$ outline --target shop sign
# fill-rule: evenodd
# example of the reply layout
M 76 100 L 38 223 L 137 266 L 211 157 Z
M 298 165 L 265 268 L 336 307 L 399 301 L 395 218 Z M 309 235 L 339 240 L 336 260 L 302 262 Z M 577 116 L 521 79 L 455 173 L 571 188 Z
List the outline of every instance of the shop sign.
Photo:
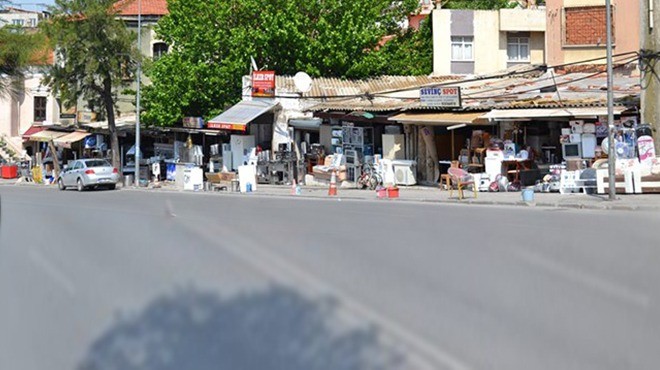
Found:
M 420 101 L 422 106 L 432 107 L 461 108 L 461 94 L 460 87 L 454 87 L 446 86 L 444 87 L 424 87 L 420 89 Z
M 252 71 L 252 97 L 266 97 L 271 98 L 275 96 L 275 71 Z
M 88 123 L 96 121 L 96 113 L 94 112 L 78 112 L 78 122 L 81 123 Z
M 242 124 L 221 123 L 219 122 L 208 122 L 207 124 L 207 128 L 212 129 L 230 130 L 241 131 L 246 131 L 247 126 Z
M 72 126 L 76 124 L 76 120 L 77 114 L 75 113 L 61 113 L 59 117 L 59 124 L 63 126 Z
M 182 123 L 183 127 L 186 128 L 200 129 L 203 128 L 203 121 L 202 117 L 184 117 Z

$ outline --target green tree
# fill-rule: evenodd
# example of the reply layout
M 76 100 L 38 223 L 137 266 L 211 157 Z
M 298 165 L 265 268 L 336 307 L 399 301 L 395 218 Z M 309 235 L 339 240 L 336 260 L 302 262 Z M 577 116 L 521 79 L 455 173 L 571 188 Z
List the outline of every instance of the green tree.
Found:
M 429 16 L 421 22 L 419 30 L 412 28 L 405 29 L 394 35 L 392 39 L 387 42 L 381 47 L 367 54 L 354 68 L 360 71 L 364 75 L 427 75 L 433 73 L 433 47 L 432 24 L 431 17 Z
M 373 75 L 374 71 L 362 62 L 377 45 L 383 36 L 395 33 L 399 25 L 418 4 L 418 0 L 393 1 L 389 0 L 219 0 L 197 1 L 170 0 L 169 14 L 160 21 L 157 27 L 159 37 L 171 46 L 170 52 L 156 61 L 148 73 L 153 84 L 145 89 L 144 100 L 145 112 L 142 119 L 152 124 L 170 125 L 186 115 L 210 116 L 241 98 L 241 77 L 249 72 L 250 56 L 254 57 L 260 66 L 282 75 L 292 75 L 302 70 L 313 76 L 359 78 Z
M 112 163 L 116 167 L 120 167 L 119 147 L 115 121 L 115 105 L 119 88 L 131 82 L 138 54 L 134 45 L 134 36 L 126 27 L 124 23 L 116 18 L 113 6 L 116 0 L 56 0 L 55 6 L 51 10 L 54 16 L 47 22 L 42 22 L 43 30 L 55 48 L 56 64 L 49 68 L 45 81 L 60 98 L 65 105 L 76 105 L 81 98 L 91 108 L 106 117 L 111 137 Z
M 37 47 L 41 40 L 38 34 L 33 34 L 25 33 L 19 27 L 11 26 L 0 27 L 0 98 L 5 97 L 15 97 L 22 91 L 24 87 L 22 82 L 25 69 L 31 64 L 38 63 Z

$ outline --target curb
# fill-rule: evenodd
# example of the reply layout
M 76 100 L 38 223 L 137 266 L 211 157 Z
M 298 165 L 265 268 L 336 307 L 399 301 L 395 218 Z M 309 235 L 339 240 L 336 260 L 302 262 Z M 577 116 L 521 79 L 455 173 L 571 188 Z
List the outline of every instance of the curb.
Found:
M 454 199 L 439 199 L 423 197 L 416 199 L 400 197 L 393 199 L 388 198 L 384 199 L 359 196 L 340 196 L 332 197 L 324 195 L 310 194 L 305 194 L 304 189 L 302 195 L 283 194 L 264 192 L 256 192 L 253 194 L 264 197 L 273 197 L 297 199 L 332 200 L 340 201 L 345 200 L 354 201 L 408 203 L 443 204 L 458 205 L 491 206 L 506 206 L 540 208 L 570 209 L 583 210 L 640 211 L 651 212 L 660 210 L 660 206 L 613 204 L 604 203 L 600 204 L 574 203 L 546 202 L 505 201 L 491 200 L 483 200 L 471 198 L 462 200 Z M 248 196 L 250 195 L 239 193 L 217 192 L 189 192 L 176 189 L 160 188 L 126 188 L 119 186 L 116 190 L 127 191 L 152 193 L 157 193 L 200 194 L 222 196 Z M 0 183 L 0 186 L 12 186 L 51 189 L 58 188 L 55 186 L 31 183 Z M 310 192 L 316 188 L 311 188 Z

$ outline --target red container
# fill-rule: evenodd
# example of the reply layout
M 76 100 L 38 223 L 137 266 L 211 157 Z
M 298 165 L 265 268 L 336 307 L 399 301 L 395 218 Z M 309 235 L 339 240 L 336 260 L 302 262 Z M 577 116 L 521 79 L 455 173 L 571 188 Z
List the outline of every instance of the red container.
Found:
M 4 165 L 6 166 L 2 166 L 2 168 L 0 171 L 3 179 L 13 179 L 18 177 L 18 166 L 14 165 Z
M 387 192 L 388 198 L 398 198 L 399 196 L 399 188 L 392 187 L 388 187 L 390 188 L 387 188 Z

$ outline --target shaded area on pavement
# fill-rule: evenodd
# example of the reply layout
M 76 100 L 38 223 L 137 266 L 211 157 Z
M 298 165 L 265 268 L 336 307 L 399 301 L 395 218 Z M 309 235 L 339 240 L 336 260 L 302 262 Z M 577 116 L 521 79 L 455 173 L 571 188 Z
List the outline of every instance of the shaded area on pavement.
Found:
M 336 308 L 336 303 L 330 300 L 314 301 L 305 298 L 294 291 L 280 286 L 273 286 L 266 290 L 250 293 L 243 293 L 226 299 L 212 293 L 190 288 L 182 289 L 153 301 L 138 315 L 121 319 L 93 343 L 79 370 L 171 370 L 190 369 L 201 370 L 222 369 L 261 370 L 357 370 L 400 369 L 403 362 L 402 355 L 385 349 L 379 344 L 377 332 L 373 327 L 340 331 L 334 329 L 328 322 Z

